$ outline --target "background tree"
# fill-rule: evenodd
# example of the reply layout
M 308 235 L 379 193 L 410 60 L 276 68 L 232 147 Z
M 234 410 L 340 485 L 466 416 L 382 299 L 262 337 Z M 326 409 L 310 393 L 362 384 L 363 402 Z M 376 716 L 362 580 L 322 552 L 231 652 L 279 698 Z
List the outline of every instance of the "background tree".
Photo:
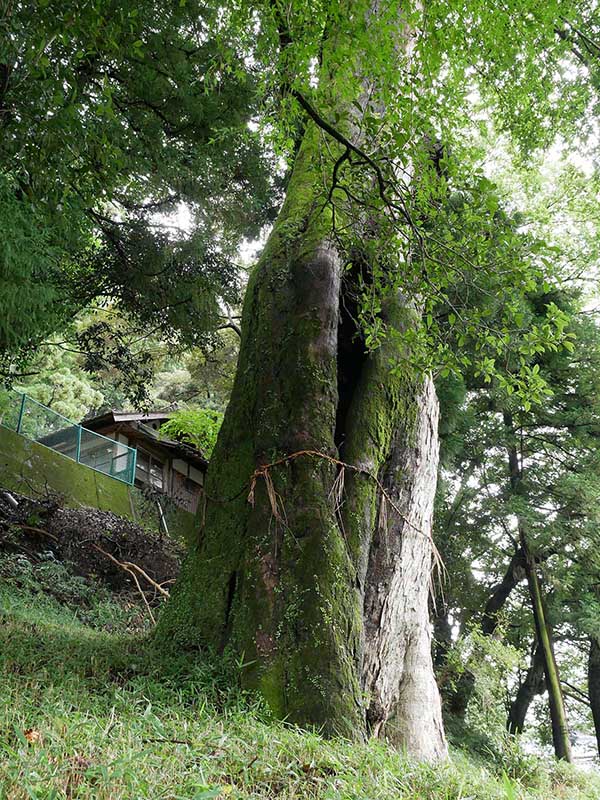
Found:
M 503 410 L 493 389 L 479 387 L 459 396 L 457 417 L 446 415 L 449 429 L 446 467 L 455 459 L 456 473 L 451 466 L 442 483 L 441 503 L 437 538 L 443 554 L 449 546 L 450 582 L 437 626 L 441 633 L 438 663 L 442 666 L 452 641 L 445 633 L 449 616 L 463 632 L 476 623 L 484 635 L 494 635 L 501 622 L 509 642 L 531 655 L 531 667 L 521 682 L 509 712 L 509 730 L 521 733 L 531 701 L 548 686 L 544 678 L 545 660 L 539 646 L 540 637 L 523 617 L 523 605 L 531 607 L 529 599 L 523 595 L 523 583 L 528 571 L 526 549 L 547 587 L 546 614 L 550 626 L 558 630 L 558 638 L 582 648 L 576 628 L 577 608 L 591 608 L 587 586 L 596 580 L 597 567 L 586 554 L 597 547 L 598 450 L 596 432 L 598 421 L 597 391 L 599 334 L 597 326 L 585 314 L 572 319 L 571 330 L 575 335 L 572 348 L 535 357 L 540 371 L 552 393 L 543 404 L 520 410 L 517 417 Z M 474 676 L 468 669 L 449 696 L 448 709 L 454 713 L 464 714 L 473 689 Z M 511 467 L 518 470 L 518 481 L 507 485 L 512 472 L 506 460 L 512 449 Z M 441 392 L 449 404 L 457 392 Z M 487 582 L 487 589 L 475 575 L 473 569 Z M 525 549 L 519 531 L 526 531 Z M 565 296 L 560 304 L 574 302 Z
M 45 1 L 4 3 L 0 12 L 0 214 L 4 230 L 0 260 L 7 286 L 22 286 L 22 291 L 1 294 L 0 352 L 5 354 L 5 371 L 31 352 L 37 343 L 99 297 L 107 299 L 129 317 L 131 327 L 143 332 L 151 330 L 165 341 L 196 346 L 221 323 L 222 301 L 234 302 L 239 296 L 238 272 L 232 260 L 242 236 L 255 235 L 269 215 L 270 187 L 264 146 L 248 125 L 259 97 L 256 76 L 244 60 L 245 42 L 239 31 L 236 41 L 218 33 L 219 8 L 193 2 L 128 4 L 117 1 L 80 4 Z M 106 338 L 96 326 L 91 332 L 79 331 L 77 346 L 110 360 L 111 350 L 92 350 Z M 184 235 L 173 228 L 178 220 L 167 216 L 185 202 L 191 231 Z

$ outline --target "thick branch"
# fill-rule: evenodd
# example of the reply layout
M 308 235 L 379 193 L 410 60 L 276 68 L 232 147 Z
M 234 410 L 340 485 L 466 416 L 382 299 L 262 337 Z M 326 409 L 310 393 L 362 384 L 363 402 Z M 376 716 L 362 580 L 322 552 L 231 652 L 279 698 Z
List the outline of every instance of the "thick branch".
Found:
M 486 635 L 492 635 L 497 627 L 499 614 L 510 594 L 517 585 L 521 581 L 526 577 L 526 564 L 523 552 L 520 547 L 513 555 L 501 582 L 494 587 L 485 607 L 481 624 L 482 632 Z

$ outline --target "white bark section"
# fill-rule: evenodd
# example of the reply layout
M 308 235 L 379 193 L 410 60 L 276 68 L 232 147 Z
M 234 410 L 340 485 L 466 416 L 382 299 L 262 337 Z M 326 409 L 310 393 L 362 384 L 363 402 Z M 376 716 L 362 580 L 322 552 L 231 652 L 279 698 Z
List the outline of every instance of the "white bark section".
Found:
M 428 599 L 431 578 L 432 550 L 431 530 L 439 451 L 438 434 L 438 404 L 432 380 L 426 377 L 421 393 L 415 400 L 416 420 L 397 435 L 383 483 L 403 514 L 404 519 L 384 500 L 385 509 L 380 510 L 380 523 L 371 548 L 364 603 L 365 627 L 365 647 L 362 682 L 369 695 L 369 722 L 375 735 L 383 735 L 410 756 L 423 760 L 436 760 L 445 756 L 447 751 L 443 728 L 439 691 L 435 682 L 431 653 L 431 627 L 429 622 Z

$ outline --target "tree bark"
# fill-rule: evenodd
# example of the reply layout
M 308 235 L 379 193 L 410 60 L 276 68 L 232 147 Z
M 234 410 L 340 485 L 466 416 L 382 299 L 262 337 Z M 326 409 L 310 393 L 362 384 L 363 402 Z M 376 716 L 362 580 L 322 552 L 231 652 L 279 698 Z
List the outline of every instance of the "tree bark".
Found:
M 526 715 L 534 698 L 545 690 L 544 667 L 544 652 L 539 642 L 535 648 L 529 669 L 524 680 L 520 685 L 516 696 L 511 705 L 507 725 L 508 731 L 513 734 L 523 733 Z
M 595 732 L 599 755 L 600 753 L 600 640 L 594 636 L 590 638 L 590 646 L 588 660 L 588 693 L 594 724 Z
M 391 340 L 367 354 L 353 314 L 352 274 L 342 279 L 343 257 L 333 242 L 331 213 L 323 199 L 323 162 L 332 168 L 339 153 L 310 120 L 294 165 L 284 205 L 249 284 L 243 309 L 241 348 L 233 392 L 207 474 L 204 526 L 158 626 L 158 635 L 185 645 L 231 651 L 244 661 L 244 685 L 259 690 L 277 715 L 302 725 L 318 726 L 327 735 L 383 735 L 417 758 L 436 760 L 446 754 L 439 695 L 433 674 L 428 606 L 432 559 L 431 527 L 438 458 L 438 405 L 431 377 L 389 369 L 398 347 Z M 382 316 L 391 327 L 401 328 L 417 324 L 417 310 L 399 294 L 387 300 Z M 326 90 L 335 97 L 335 78 Z
M 432 380 L 428 379 L 412 388 L 413 395 L 404 396 L 390 451 L 382 473 L 382 482 L 402 517 L 370 489 L 371 498 L 365 497 L 365 486 L 353 485 L 354 495 L 349 494 L 348 511 L 353 514 L 360 508 L 360 535 L 366 546 L 358 555 L 361 561 L 369 550 L 365 576 L 359 573 L 359 581 L 364 583 L 363 611 L 365 644 L 362 671 L 362 684 L 370 699 L 366 719 L 374 734 L 384 734 L 403 748 L 428 758 L 435 758 L 440 752 L 443 736 L 439 693 L 433 675 L 428 607 L 428 596 L 431 584 L 431 529 L 437 470 L 438 443 L 437 439 L 438 407 Z M 366 421 L 371 416 L 367 408 L 354 419 Z M 365 518 L 365 512 L 377 508 L 377 518 Z M 352 520 L 348 519 L 348 529 L 352 531 Z M 376 461 L 372 467 L 382 469 Z

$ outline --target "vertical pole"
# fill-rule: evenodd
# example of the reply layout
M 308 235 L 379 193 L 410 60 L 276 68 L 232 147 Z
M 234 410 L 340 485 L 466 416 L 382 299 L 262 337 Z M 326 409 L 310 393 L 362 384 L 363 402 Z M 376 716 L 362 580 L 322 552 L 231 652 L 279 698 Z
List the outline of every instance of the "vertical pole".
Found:
M 135 479 L 137 459 L 137 449 L 132 447 L 133 456 L 131 460 L 131 467 L 132 467 L 130 479 L 130 484 L 134 486 Z
M 26 395 L 22 394 L 19 414 L 16 432 L 19 433 L 21 432 L 22 422 L 23 418 L 26 399 Z
M 552 631 L 548 622 L 545 607 L 545 603 L 537 572 L 535 559 L 529 548 L 523 520 L 517 516 L 520 543 L 525 560 L 530 599 L 537 638 L 543 657 L 546 686 L 548 693 L 550 717 L 555 754 L 557 758 L 571 763 L 572 759 L 564 702 L 558 668 L 554 652 Z M 515 429 L 511 412 L 503 411 L 503 420 L 508 437 L 507 448 L 511 494 L 518 495 L 521 490 L 523 475 L 523 458 L 522 447 L 520 457 L 515 440 Z
M 82 428 L 78 424 L 77 428 L 77 432 L 76 455 L 76 463 L 80 463 L 81 444 L 81 440 Z
M 547 621 L 545 607 L 534 558 L 529 551 L 525 549 L 528 582 L 535 625 L 544 660 L 544 669 L 549 700 L 552 734 L 556 758 L 572 763 L 572 758 L 569 734 L 559 673 L 554 651 L 551 631 Z M 520 540 L 526 545 L 523 533 Z

